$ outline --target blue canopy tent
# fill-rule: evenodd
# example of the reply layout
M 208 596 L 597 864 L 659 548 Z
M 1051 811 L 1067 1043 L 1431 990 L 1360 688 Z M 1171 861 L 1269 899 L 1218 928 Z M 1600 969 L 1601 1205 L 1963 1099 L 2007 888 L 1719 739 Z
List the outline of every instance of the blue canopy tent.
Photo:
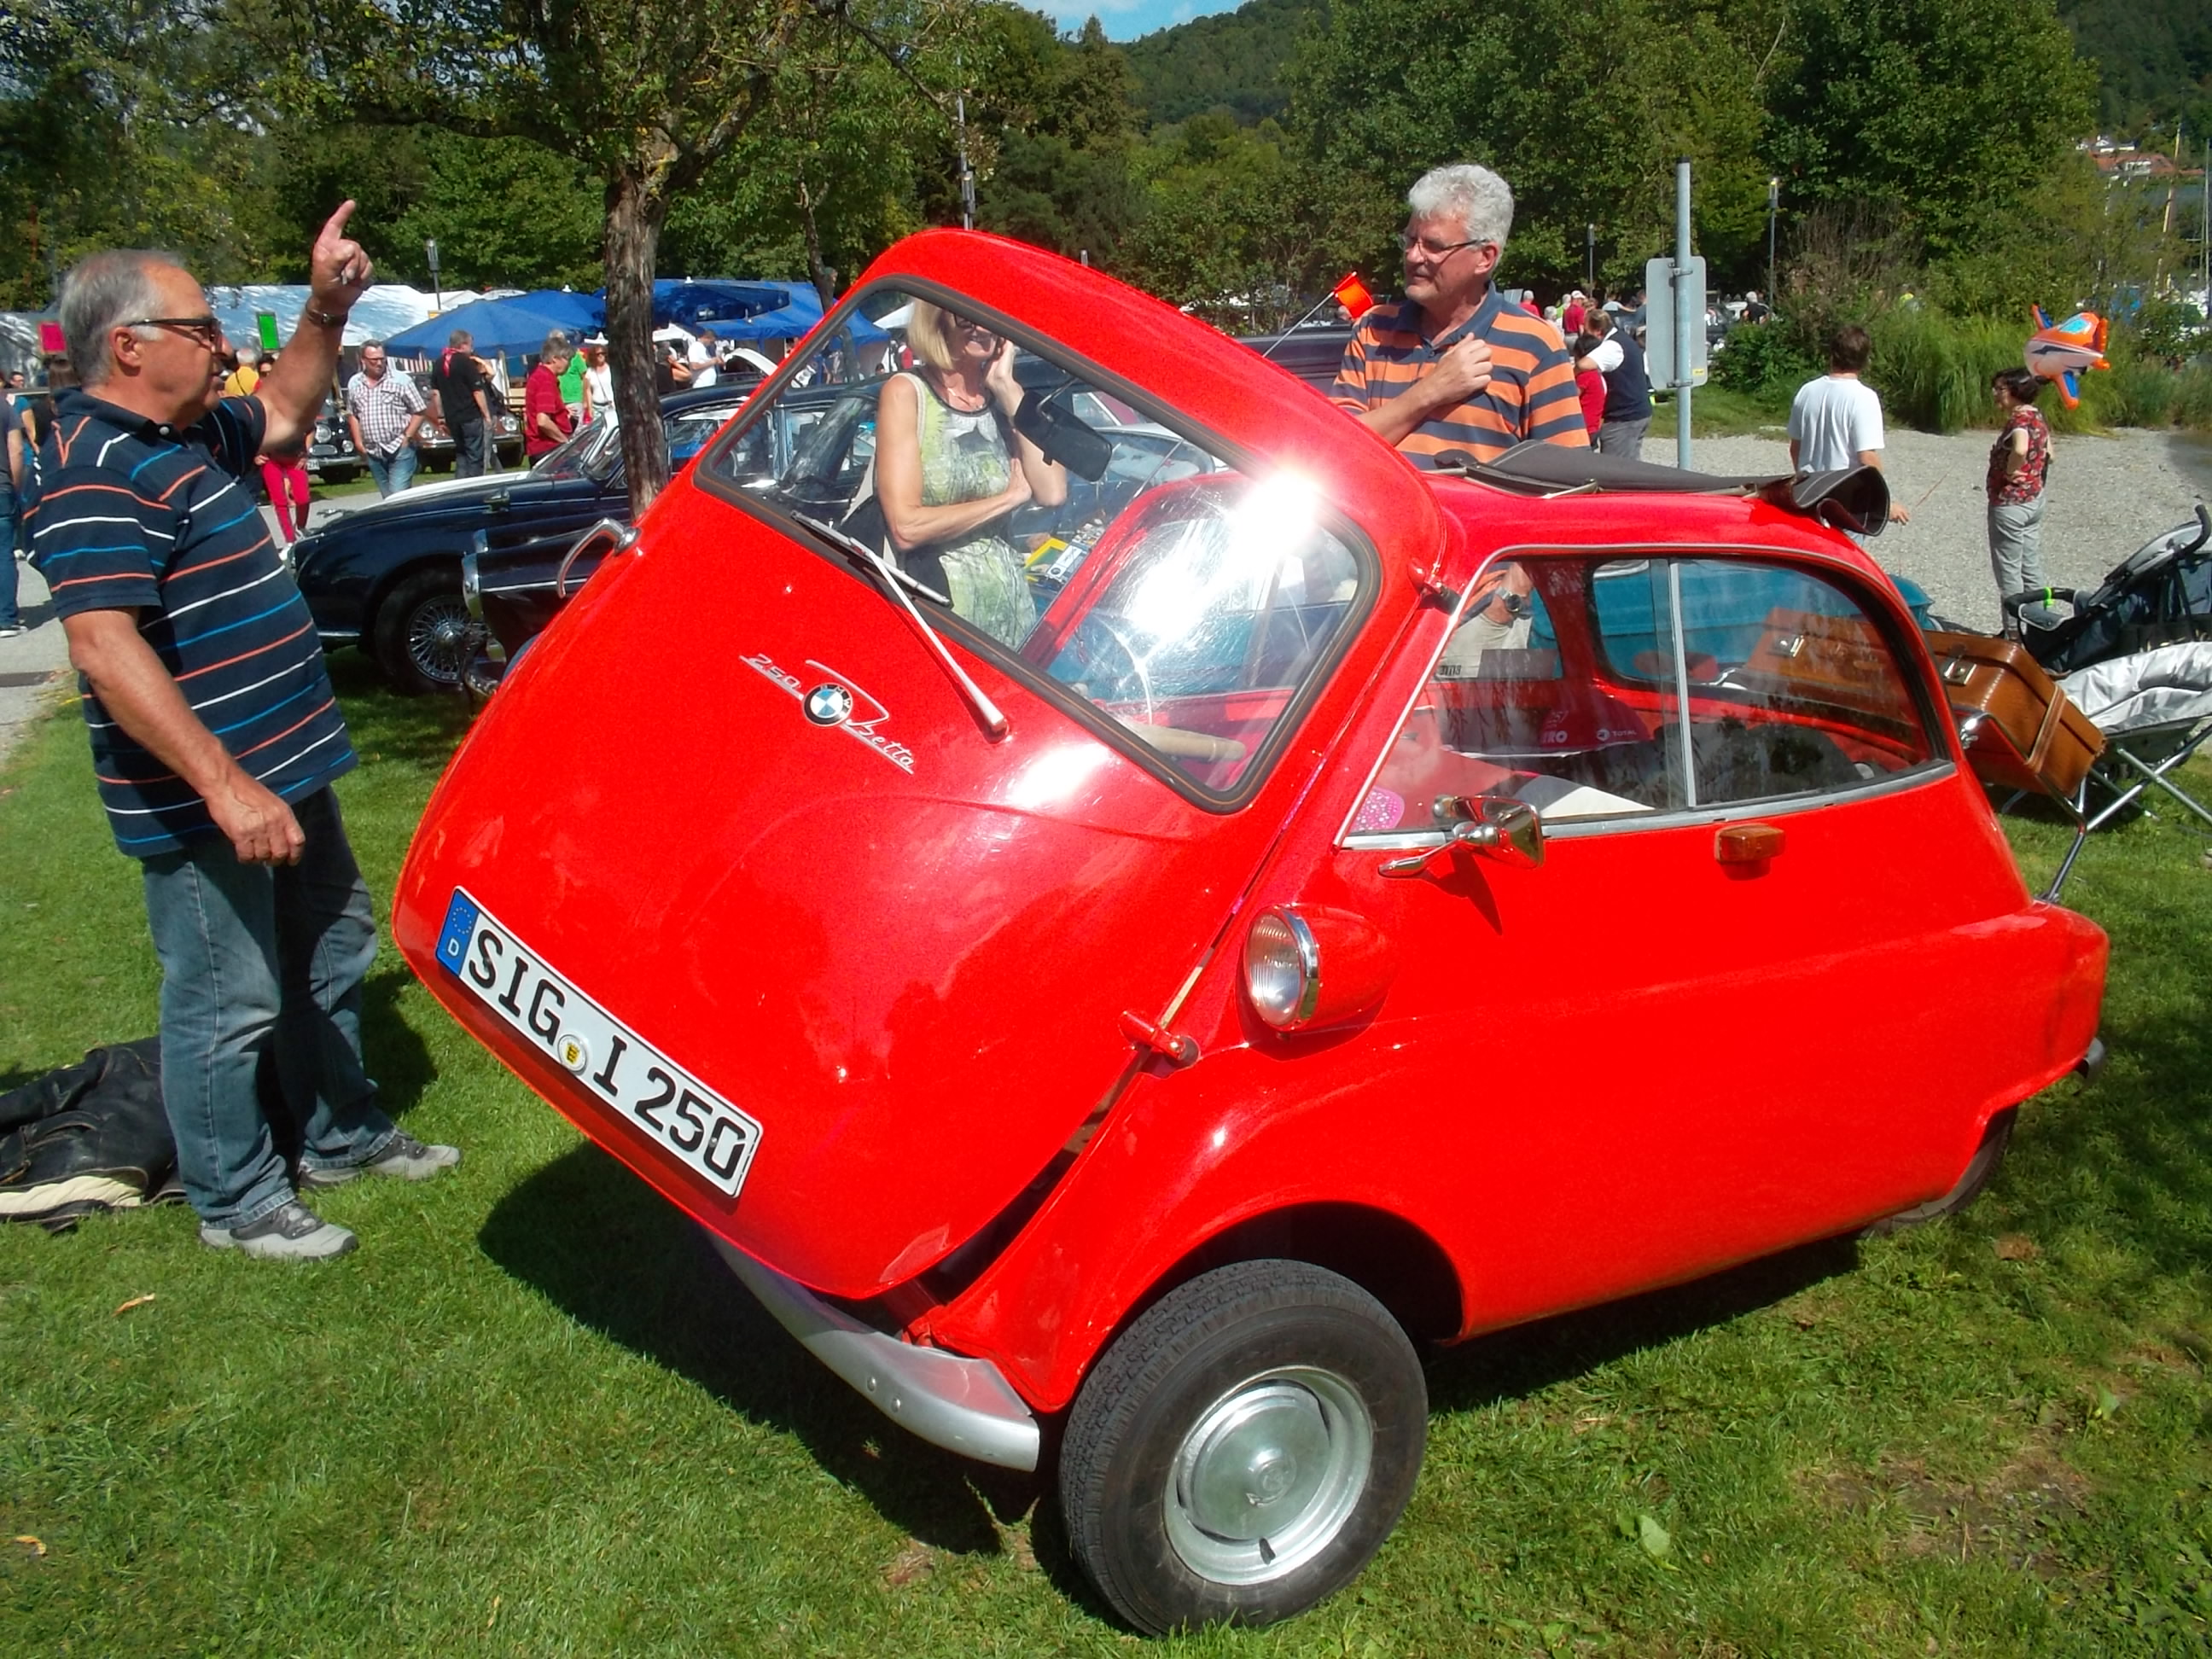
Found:
M 811 283 L 781 280 L 662 279 L 653 284 L 653 320 L 656 325 L 675 325 L 693 334 L 709 326 L 724 343 L 743 343 L 773 339 L 796 340 L 813 327 L 824 313 L 817 294 Z M 855 338 L 873 341 L 887 337 L 863 317 L 853 322 Z M 604 306 L 604 289 L 593 298 Z
M 423 356 L 442 349 L 454 329 L 469 331 L 476 350 L 485 355 L 530 352 L 540 347 L 548 333 L 557 328 L 579 337 L 604 325 L 604 312 L 597 297 L 558 290 L 540 290 L 513 299 L 481 301 L 455 309 L 390 337 L 387 344 L 395 356 Z

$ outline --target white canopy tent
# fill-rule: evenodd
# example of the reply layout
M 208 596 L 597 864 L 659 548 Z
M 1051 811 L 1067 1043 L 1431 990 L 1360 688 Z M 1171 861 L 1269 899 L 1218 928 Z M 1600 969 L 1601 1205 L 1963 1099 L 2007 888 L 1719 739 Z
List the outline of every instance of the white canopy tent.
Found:
M 386 337 L 483 297 L 474 290 L 452 289 L 434 294 L 404 283 L 372 284 L 355 303 L 342 342 L 349 348 Z M 211 286 L 208 290 L 212 308 L 222 321 L 234 348 L 259 349 L 257 313 L 268 313 L 276 318 L 280 339 L 289 340 L 310 292 L 305 284 L 234 286 Z

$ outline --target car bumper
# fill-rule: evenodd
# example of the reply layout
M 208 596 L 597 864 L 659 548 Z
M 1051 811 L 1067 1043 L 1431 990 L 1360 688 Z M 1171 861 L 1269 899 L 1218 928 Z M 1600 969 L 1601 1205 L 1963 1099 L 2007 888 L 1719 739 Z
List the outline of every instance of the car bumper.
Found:
M 913 1345 L 862 1324 L 717 1237 L 711 1240 L 732 1269 L 775 1318 L 823 1363 L 894 1421 L 927 1442 L 981 1462 L 1026 1472 L 1038 1467 L 1042 1430 L 1033 1414 L 992 1362 Z

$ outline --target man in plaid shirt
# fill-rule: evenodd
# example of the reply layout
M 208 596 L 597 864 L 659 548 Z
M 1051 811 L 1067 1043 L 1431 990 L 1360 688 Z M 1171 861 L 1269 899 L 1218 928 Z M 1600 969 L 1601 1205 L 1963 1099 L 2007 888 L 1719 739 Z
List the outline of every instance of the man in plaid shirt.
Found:
M 359 368 L 345 389 L 345 414 L 352 441 L 368 467 L 380 497 L 404 489 L 415 473 L 417 459 L 414 444 L 426 410 L 425 399 L 407 373 L 389 368 L 385 342 L 373 339 L 362 347 Z

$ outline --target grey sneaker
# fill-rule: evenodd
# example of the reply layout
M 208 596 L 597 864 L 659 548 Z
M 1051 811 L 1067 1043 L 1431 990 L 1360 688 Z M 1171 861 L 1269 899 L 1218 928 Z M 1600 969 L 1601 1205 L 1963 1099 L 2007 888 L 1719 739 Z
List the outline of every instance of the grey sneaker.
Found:
M 250 1257 L 280 1260 L 319 1260 L 343 1255 L 357 1249 L 358 1238 L 350 1230 L 324 1220 L 294 1200 L 253 1222 L 233 1230 L 203 1223 L 198 1230 L 202 1243 L 214 1249 L 239 1249 Z
M 410 1181 L 422 1181 L 457 1165 L 462 1158 L 459 1149 L 449 1146 L 426 1145 L 401 1132 L 376 1158 L 360 1164 L 334 1168 L 320 1168 L 301 1164 L 297 1181 L 303 1188 L 329 1188 L 346 1184 L 362 1174 L 399 1176 Z

